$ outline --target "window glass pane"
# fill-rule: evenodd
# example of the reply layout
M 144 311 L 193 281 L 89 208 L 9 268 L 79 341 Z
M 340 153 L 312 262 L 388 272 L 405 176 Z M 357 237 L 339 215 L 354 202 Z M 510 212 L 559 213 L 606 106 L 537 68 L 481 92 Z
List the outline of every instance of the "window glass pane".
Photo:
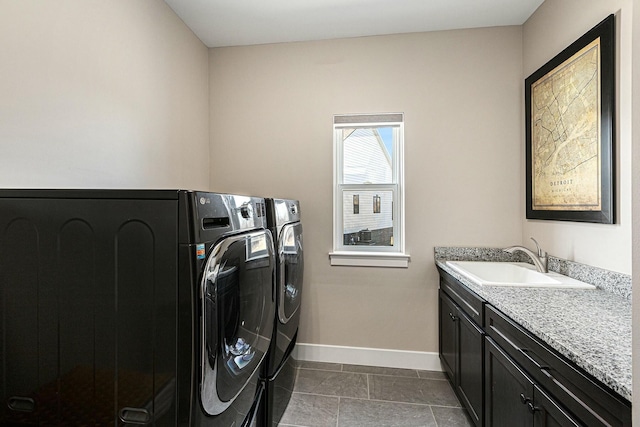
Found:
M 376 246 L 393 246 L 393 191 L 385 190 L 359 190 L 355 191 L 343 191 L 344 208 L 343 217 L 343 245 Z M 353 202 L 355 194 L 359 196 L 359 214 L 354 214 L 353 209 Z
M 343 184 L 380 184 L 393 182 L 393 127 L 372 127 L 370 128 L 346 128 L 341 130 L 343 143 Z

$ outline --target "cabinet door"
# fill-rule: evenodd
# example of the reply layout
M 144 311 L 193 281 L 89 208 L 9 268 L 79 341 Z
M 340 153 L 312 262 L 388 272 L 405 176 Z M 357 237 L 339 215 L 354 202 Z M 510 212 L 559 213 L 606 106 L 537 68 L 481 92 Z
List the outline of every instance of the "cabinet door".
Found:
M 458 393 L 476 426 L 482 426 L 483 402 L 483 341 L 484 333 L 475 323 L 460 310 L 458 310 L 458 372 L 457 389 Z
M 0 334 L 3 340 L 0 352 L 0 402 L 0 425 L 58 426 L 63 425 L 114 425 L 114 421 L 131 415 L 154 425 L 175 425 L 176 367 L 177 362 L 176 327 L 177 227 L 177 202 L 170 200 L 139 200 L 26 198 L 0 200 L 0 313 Z
M 534 427 L 579 427 L 581 424 L 577 421 L 565 410 L 561 407 L 550 397 L 543 391 L 538 386 L 534 386 L 535 404 L 536 405 L 530 406 L 530 410 L 534 412 Z
M 527 375 L 499 348 L 491 338 L 487 337 L 485 343 L 485 425 L 493 427 L 526 427 L 533 426 L 533 417 L 529 410 L 529 404 L 533 402 L 534 385 Z
M 449 297 L 441 290 L 439 292 L 439 352 L 441 361 L 455 388 L 458 367 L 457 369 L 457 307 Z

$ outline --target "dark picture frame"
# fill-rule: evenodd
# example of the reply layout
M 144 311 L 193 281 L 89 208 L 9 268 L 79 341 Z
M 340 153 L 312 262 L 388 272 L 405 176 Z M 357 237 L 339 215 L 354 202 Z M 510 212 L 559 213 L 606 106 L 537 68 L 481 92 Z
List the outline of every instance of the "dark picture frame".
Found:
M 614 145 L 615 137 L 615 15 L 610 15 L 535 72 L 525 79 L 526 169 L 526 219 L 535 219 L 588 222 L 611 224 L 615 223 L 614 185 L 615 169 Z

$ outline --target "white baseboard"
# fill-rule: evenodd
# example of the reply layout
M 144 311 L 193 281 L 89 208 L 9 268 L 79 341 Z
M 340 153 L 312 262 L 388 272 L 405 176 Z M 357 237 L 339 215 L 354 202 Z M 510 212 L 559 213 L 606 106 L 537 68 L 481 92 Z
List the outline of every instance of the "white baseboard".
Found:
M 293 355 L 298 360 L 359 365 L 426 370 L 431 371 L 443 371 L 439 358 L 438 353 L 371 348 L 354 347 L 297 343 Z

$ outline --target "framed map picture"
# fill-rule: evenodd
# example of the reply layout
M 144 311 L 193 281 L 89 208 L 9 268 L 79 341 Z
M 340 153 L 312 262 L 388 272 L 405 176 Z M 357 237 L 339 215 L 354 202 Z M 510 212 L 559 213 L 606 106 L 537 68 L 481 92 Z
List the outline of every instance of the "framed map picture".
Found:
M 604 20 L 530 76 L 525 81 L 526 149 L 526 218 L 533 219 L 579 221 L 611 224 L 615 222 L 614 213 L 614 137 L 615 73 L 614 50 L 615 28 L 614 14 Z

